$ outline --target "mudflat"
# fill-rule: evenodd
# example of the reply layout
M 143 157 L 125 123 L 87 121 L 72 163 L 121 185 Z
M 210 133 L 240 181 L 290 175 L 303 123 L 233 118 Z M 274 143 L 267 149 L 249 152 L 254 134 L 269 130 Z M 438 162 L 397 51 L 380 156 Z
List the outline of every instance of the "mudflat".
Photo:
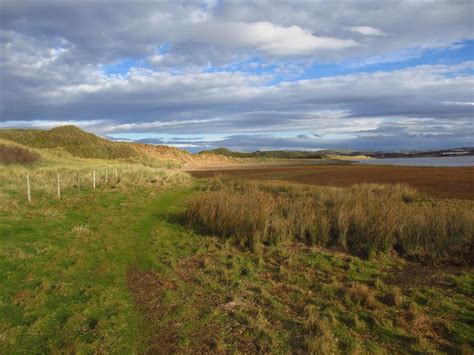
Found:
M 393 184 L 400 183 L 407 184 L 430 196 L 442 198 L 450 198 L 474 200 L 474 167 L 420 167 L 398 166 L 375 166 L 353 165 L 320 165 L 314 166 L 268 167 L 263 168 L 195 171 L 190 172 L 195 178 L 205 178 L 217 175 L 228 175 L 239 178 L 253 180 L 277 180 L 325 186 L 348 186 L 363 183 L 386 183 Z

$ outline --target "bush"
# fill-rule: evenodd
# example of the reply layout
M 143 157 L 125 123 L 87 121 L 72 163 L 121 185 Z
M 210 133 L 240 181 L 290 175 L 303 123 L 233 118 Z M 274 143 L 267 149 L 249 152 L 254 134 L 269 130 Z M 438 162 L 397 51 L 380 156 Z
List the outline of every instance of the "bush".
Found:
M 206 187 L 189 205 L 187 211 L 188 221 L 224 238 L 230 238 L 254 251 L 260 244 L 275 245 L 284 242 L 300 241 L 310 245 L 335 246 L 355 254 L 368 257 L 395 249 L 401 256 L 434 260 L 446 257 L 463 257 L 468 260 L 468 253 L 473 250 L 474 216 L 472 209 L 464 209 L 446 201 L 422 201 L 414 189 L 403 185 L 389 185 L 367 184 L 357 185 L 347 188 L 313 187 L 293 185 L 256 184 L 228 179 L 214 178 Z
M 0 163 L 5 165 L 12 164 L 28 164 L 36 162 L 41 157 L 37 154 L 28 149 L 17 146 L 13 146 L 2 144 L 0 144 Z

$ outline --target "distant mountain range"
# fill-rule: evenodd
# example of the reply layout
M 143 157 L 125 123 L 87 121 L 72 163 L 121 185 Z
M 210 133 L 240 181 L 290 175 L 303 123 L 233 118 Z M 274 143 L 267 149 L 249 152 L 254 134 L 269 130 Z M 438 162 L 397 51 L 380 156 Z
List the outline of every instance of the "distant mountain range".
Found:
M 474 155 L 474 147 L 463 147 L 457 148 L 443 150 L 429 151 L 420 151 L 398 152 L 360 152 L 356 154 L 363 154 L 371 157 L 378 158 L 387 158 L 410 157 L 434 157 L 453 156 L 470 155 Z

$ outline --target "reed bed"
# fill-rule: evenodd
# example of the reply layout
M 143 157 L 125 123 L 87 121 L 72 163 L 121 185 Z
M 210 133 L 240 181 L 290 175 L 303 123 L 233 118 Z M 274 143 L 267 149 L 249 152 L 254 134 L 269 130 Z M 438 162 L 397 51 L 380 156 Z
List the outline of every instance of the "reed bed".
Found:
M 345 251 L 368 258 L 395 250 L 400 256 L 414 259 L 435 261 L 444 258 L 468 261 L 473 260 L 474 240 L 474 210 L 471 205 L 445 200 L 426 199 L 414 189 L 405 185 L 359 184 L 347 188 L 317 187 L 294 185 L 261 184 L 217 177 L 210 180 L 201 193 L 189 203 L 186 215 L 189 222 L 223 238 L 229 238 L 244 247 L 256 252 L 264 245 L 277 245 L 287 242 L 300 242 L 328 247 L 337 247 Z

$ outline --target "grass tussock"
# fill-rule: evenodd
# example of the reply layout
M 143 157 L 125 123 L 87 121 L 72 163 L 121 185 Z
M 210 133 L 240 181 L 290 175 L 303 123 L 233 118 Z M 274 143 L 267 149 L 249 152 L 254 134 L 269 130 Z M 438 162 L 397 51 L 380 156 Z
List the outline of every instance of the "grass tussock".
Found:
M 232 238 L 243 246 L 257 252 L 262 245 L 278 245 L 284 242 L 299 241 L 310 245 L 335 246 L 351 253 L 368 257 L 395 250 L 402 256 L 422 260 L 436 260 L 447 257 L 469 260 L 473 253 L 474 217 L 473 210 L 449 201 L 437 200 L 424 200 L 413 188 L 403 185 L 360 184 L 345 188 L 315 187 L 292 185 L 258 184 L 244 181 L 215 178 L 210 180 L 204 191 L 190 203 L 187 212 L 187 220 L 223 238 Z
M 309 354 L 316 354 L 320 355 L 327 354 L 338 354 L 337 339 L 332 332 L 327 320 L 322 319 L 314 306 L 309 306 L 307 309 L 307 318 L 304 325 L 306 333 L 305 340 L 306 349 Z
M 35 162 L 39 160 L 39 155 L 35 153 L 28 149 L 19 146 L 0 144 L 0 164 L 8 165 L 13 164 L 30 164 Z
M 374 308 L 376 303 L 375 295 L 374 291 L 365 284 L 358 283 L 354 283 L 346 290 L 347 294 L 352 301 L 357 304 L 361 304 L 362 305 L 370 308 Z

